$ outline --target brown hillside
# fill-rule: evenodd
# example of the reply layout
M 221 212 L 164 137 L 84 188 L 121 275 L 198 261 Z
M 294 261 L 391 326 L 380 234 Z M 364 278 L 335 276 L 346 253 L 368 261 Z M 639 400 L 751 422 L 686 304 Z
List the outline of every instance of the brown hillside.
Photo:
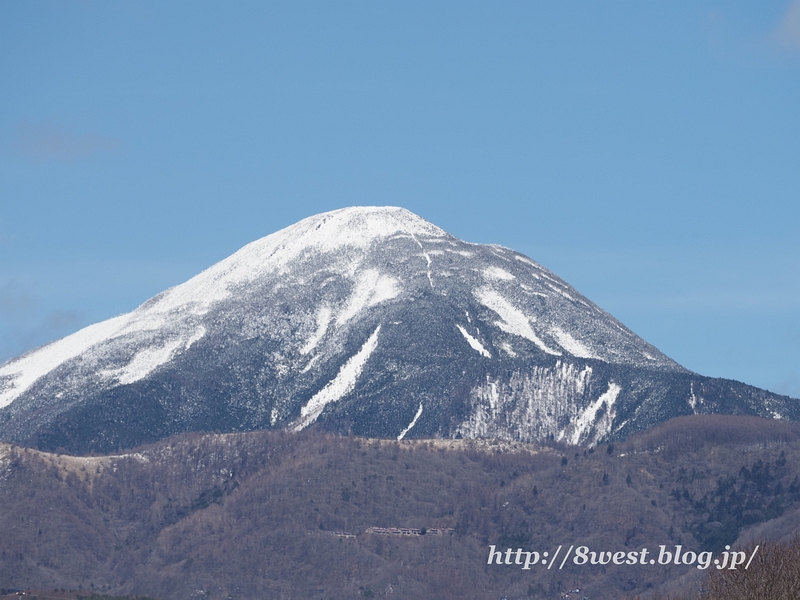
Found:
M 800 430 L 797 425 L 749 418 L 707 416 L 679 418 L 627 441 L 594 449 L 459 440 L 402 442 L 275 432 L 220 435 L 187 434 L 123 455 L 104 457 L 66 457 L 9 446 L 3 452 L 0 488 L 0 587 L 92 589 L 106 593 L 174 598 L 343 598 L 383 596 L 418 598 L 556 598 L 564 591 L 578 588 L 591 599 L 616 598 L 653 591 L 682 580 L 690 589 L 705 573 L 684 565 L 565 565 L 563 570 L 487 564 L 489 546 L 541 552 L 581 545 L 600 551 L 636 551 L 680 544 L 685 551 L 718 551 L 752 529 L 786 518 L 800 508 Z M 369 527 L 425 530 L 425 535 L 365 533 Z M 453 529 L 441 535 L 427 534 L 432 529 Z

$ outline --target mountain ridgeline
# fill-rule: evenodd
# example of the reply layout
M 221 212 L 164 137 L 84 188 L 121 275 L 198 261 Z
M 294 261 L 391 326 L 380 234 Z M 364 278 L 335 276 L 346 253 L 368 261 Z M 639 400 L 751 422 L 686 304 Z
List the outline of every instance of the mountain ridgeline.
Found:
M 401 207 L 353 207 L 317 215 L 254 242 L 185 283 L 157 295 L 132 312 L 98 323 L 8 362 L 0 367 L 0 439 L 50 450 L 110 452 L 190 431 L 228 432 L 273 429 L 297 431 L 313 426 L 330 432 L 380 438 L 496 438 L 526 442 L 549 439 L 587 445 L 621 438 L 676 416 L 703 413 L 742 414 L 792 420 L 800 418 L 797 401 L 733 381 L 704 377 L 685 369 L 639 337 L 555 275 L 526 256 L 503 247 L 464 242 Z

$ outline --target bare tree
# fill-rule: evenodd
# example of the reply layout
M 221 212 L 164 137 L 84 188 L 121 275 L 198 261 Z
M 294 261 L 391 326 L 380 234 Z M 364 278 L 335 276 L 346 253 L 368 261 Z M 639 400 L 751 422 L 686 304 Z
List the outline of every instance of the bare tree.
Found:
M 796 533 L 790 542 L 783 543 L 759 542 L 757 552 L 748 568 L 712 570 L 706 583 L 703 600 L 794 600 L 800 597 L 800 534 Z M 751 556 L 756 545 L 754 544 L 745 550 L 746 556 Z

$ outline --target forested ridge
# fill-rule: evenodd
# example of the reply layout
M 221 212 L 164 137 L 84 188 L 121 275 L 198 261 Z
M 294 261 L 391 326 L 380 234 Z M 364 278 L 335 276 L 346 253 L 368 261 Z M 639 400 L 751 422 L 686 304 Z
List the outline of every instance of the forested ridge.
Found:
M 334 436 L 313 431 L 182 435 L 117 456 L 71 457 L 6 445 L 0 452 L 0 588 L 85 589 L 109 595 L 141 595 L 160 598 L 307 598 L 400 597 L 423 598 L 556 598 L 566 590 L 580 588 L 586 597 L 597 599 L 700 587 L 705 573 L 683 565 L 632 566 L 590 565 L 553 570 L 487 564 L 488 547 L 546 551 L 569 544 L 614 551 L 680 545 L 687 551 L 717 550 L 762 530 L 773 535 L 800 516 L 800 425 L 747 417 L 696 416 L 677 418 L 623 442 L 590 448 L 495 441 L 439 440 L 402 442 Z M 427 535 L 383 535 L 365 533 L 367 527 L 419 529 Z M 428 535 L 430 529 L 453 529 L 443 535 Z

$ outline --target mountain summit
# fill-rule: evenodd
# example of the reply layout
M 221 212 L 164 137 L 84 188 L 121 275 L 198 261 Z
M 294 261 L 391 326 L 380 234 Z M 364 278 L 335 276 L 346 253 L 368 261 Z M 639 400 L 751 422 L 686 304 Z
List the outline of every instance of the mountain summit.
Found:
M 799 419 L 796 401 L 736 382 L 699 376 L 675 363 L 548 270 L 523 255 L 500 246 L 465 243 L 405 209 L 393 207 L 352 207 L 313 216 L 250 244 L 186 282 L 157 295 L 132 312 L 98 323 L 8 362 L 0 367 L 0 439 L 51 449 L 108 451 L 152 441 L 187 430 L 234 431 L 275 428 L 297 431 L 313 425 L 336 432 L 379 437 L 496 437 L 526 441 L 556 439 L 578 444 L 617 438 L 681 414 L 715 412 Z

